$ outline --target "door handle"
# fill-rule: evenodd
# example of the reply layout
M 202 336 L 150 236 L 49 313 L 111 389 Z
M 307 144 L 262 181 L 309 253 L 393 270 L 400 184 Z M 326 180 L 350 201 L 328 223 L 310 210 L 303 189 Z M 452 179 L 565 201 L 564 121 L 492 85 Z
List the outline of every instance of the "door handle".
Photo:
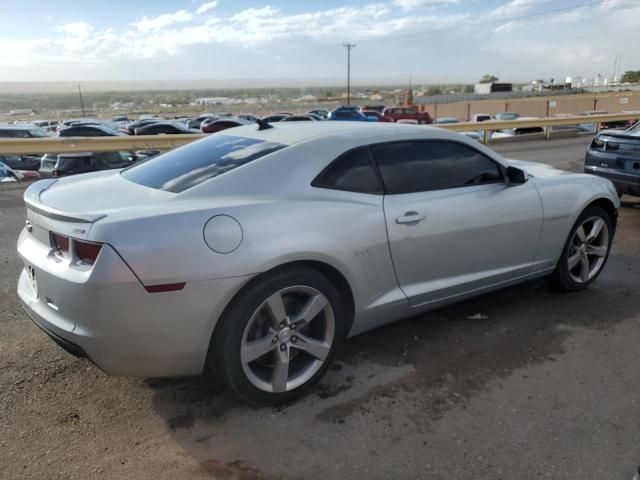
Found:
M 410 211 L 405 213 L 403 216 L 399 217 L 395 220 L 397 224 L 416 224 L 422 221 L 427 217 L 414 211 Z

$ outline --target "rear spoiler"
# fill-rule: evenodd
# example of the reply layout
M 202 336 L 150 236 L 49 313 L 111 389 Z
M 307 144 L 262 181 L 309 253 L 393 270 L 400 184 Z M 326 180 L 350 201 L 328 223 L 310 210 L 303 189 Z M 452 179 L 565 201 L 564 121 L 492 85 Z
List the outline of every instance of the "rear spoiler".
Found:
M 42 215 L 56 220 L 81 223 L 92 223 L 106 216 L 105 214 L 97 214 L 93 215 L 87 214 L 77 214 L 69 212 L 63 212 L 52 207 L 46 205 L 40 201 L 40 195 L 58 181 L 57 179 L 48 179 L 35 182 L 24 192 L 24 200 L 27 207 L 33 211 Z

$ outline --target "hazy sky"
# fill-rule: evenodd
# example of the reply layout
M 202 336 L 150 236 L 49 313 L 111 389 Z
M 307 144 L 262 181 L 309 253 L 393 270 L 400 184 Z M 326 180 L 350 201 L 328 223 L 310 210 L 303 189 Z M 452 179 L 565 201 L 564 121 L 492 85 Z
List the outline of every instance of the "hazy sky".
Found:
M 615 53 L 622 54 L 622 69 L 640 69 L 640 52 L 637 32 L 640 25 L 640 0 L 325 0 L 321 1 L 283 0 L 221 0 L 217 1 L 187 0 L 112 0 L 81 2 L 74 0 L 3 0 L 1 9 L 0 50 L 0 81 L 249 79 L 342 80 L 346 69 L 345 41 L 356 43 L 352 59 L 354 83 L 406 82 L 411 73 L 415 82 L 475 81 L 484 73 L 498 73 L 503 81 L 525 81 L 548 77 L 612 75 Z

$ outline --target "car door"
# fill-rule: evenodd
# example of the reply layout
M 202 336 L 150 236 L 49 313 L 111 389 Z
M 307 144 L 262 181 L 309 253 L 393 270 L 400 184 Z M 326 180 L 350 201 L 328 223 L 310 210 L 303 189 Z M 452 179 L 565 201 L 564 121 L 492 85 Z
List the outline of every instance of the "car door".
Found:
M 419 116 L 418 111 L 412 108 L 406 108 L 404 111 L 404 116 L 403 118 L 415 120 L 419 121 Z
M 498 163 L 478 150 L 462 142 L 438 140 L 385 143 L 371 147 L 385 185 L 384 209 L 391 253 L 399 284 L 413 305 L 423 304 L 452 297 L 527 275 L 531 269 L 542 228 L 542 207 L 537 191 L 532 182 L 510 187 L 504 180 L 503 169 Z

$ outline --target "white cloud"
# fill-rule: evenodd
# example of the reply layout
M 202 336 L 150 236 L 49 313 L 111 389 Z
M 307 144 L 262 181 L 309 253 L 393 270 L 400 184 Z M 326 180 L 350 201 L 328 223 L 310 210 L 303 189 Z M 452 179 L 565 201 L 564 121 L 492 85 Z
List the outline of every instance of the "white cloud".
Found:
M 36 38 L 17 41 L 0 36 L 0 44 L 6 47 L 0 57 L 0 66 L 15 66 L 0 69 L 0 76 L 7 80 L 40 78 L 43 71 L 58 72 L 56 79 L 105 78 L 203 78 L 245 76 L 265 77 L 318 76 L 341 78 L 344 72 L 342 41 L 355 41 L 358 45 L 354 55 L 354 75 L 364 78 L 395 77 L 402 80 L 412 72 L 416 80 L 422 75 L 449 81 L 462 78 L 475 79 L 488 70 L 500 68 L 502 78 L 514 80 L 570 74 L 590 75 L 605 70 L 612 52 L 620 51 L 620 45 L 634 45 L 634 29 L 640 22 L 640 2 L 636 0 L 610 0 L 599 7 L 583 8 L 508 21 L 513 17 L 539 12 L 542 3 L 547 11 L 556 7 L 551 0 L 503 0 L 499 7 L 486 13 L 484 8 L 466 9 L 467 2 L 457 1 L 458 7 L 432 12 L 432 8 L 449 6 L 456 0 L 375 0 L 363 5 L 313 10 L 293 14 L 271 5 L 223 13 L 197 15 L 206 6 L 209 13 L 218 5 L 196 0 L 190 10 L 180 10 L 153 17 L 132 18 L 135 22 L 112 28 L 102 28 L 80 21 L 58 25 Z M 631 68 L 640 63 L 640 53 L 627 47 L 624 51 L 625 65 Z M 617 8 L 603 7 L 614 3 Z
M 177 23 L 182 23 L 191 21 L 193 18 L 192 14 L 185 10 L 181 10 L 174 12 L 160 15 L 156 17 L 144 17 L 139 21 L 131 24 L 136 27 L 138 31 L 143 33 L 160 30 L 170 25 Z
M 404 11 L 408 11 L 420 7 L 439 7 L 451 5 L 456 3 L 460 0 L 393 0 L 393 4 L 399 7 Z
M 88 23 L 81 21 L 77 22 L 58 25 L 53 29 L 57 32 L 71 36 L 80 37 L 86 36 L 91 32 L 92 28 Z
M 497 7 L 488 14 L 488 18 L 506 18 L 520 15 L 528 11 L 532 7 L 541 3 L 543 3 L 539 0 L 512 0 Z
M 217 1 L 212 1 L 201 4 L 196 10 L 195 12 L 198 16 L 199 15 L 203 14 L 217 7 L 218 3 Z

